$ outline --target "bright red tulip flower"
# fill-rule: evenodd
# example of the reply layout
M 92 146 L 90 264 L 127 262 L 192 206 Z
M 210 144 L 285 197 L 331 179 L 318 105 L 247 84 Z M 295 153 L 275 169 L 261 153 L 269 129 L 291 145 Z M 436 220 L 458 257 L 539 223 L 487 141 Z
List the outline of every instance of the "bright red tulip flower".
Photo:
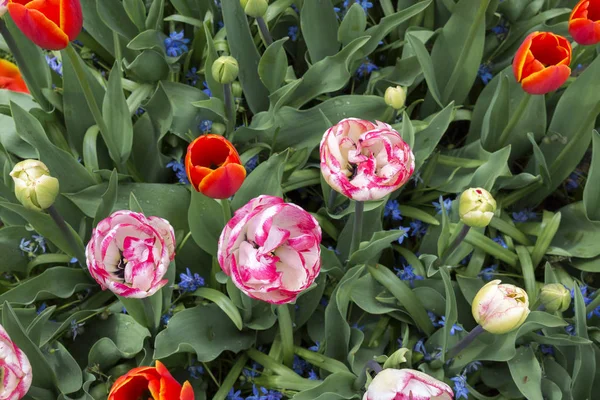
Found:
M 572 53 L 571 45 L 567 39 L 561 36 L 548 32 L 532 32 L 524 41 L 517 51 L 513 63 L 513 70 L 516 80 L 521 83 L 523 90 L 530 94 L 545 94 L 556 90 L 562 86 L 570 76 L 571 72 L 570 65 Z
M 81 5 L 79 0 L 9 0 L 8 10 L 17 27 L 31 40 L 37 45 L 48 50 L 60 50 L 66 48 L 71 40 L 75 40 L 82 28 L 83 24 L 83 17 Z
M 187 175 L 194 189 L 209 197 L 216 199 L 225 199 L 231 197 L 241 186 L 246 176 L 246 171 L 233 144 L 223 137 L 215 134 L 207 134 L 199 137 L 189 145 L 185 160 L 185 164 Z
M 575 41 L 582 45 L 592 45 L 600 43 L 600 0 L 581 0 L 573 9 L 569 19 L 569 32 Z
M 138 399 L 161 400 L 194 400 L 194 393 L 190 384 L 187 380 L 182 387 L 172 376 L 168 370 L 160 361 L 156 361 L 156 367 L 140 367 L 132 369 L 126 374 L 117 379 L 113 385 L 109 394 L 108 400 L 133 400 Z
M 4 60 L 0 60 L 0 89 L 6 89 L 12 91 L 26 93 L 30 93 L 25 83 L 17 66 L 11 62 Z

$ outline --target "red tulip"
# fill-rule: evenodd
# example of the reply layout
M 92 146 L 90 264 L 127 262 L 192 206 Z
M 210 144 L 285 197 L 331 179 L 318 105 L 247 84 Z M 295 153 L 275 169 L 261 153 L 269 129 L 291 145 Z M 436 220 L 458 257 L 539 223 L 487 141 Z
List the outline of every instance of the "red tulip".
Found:
M 9 0 L 8 10 L 15 23 L 24 34 L 37 45 L 45 49 L 52 50 L 60 50 L 66 48 L 70 41 L 74 40 L 79 34 L 82 28 L 83 22 L 83 18 L 81 6 L 79 0 Z
M 165 366 L 160 362 L 156 361 L 156 367 L 142 367 L 134 368 L 125 375 L 117 379 L 113 385 L 109 394 L 108 400 L 131 400 L 138 399 L 161 400 L 194 400 L 194 393 L 190 383 L 186 381 L 182 387 L 172 376 Z
M 513 70 L 516 80 L 520 82 L 524 91 L 531 94 L 545 94 L 558 89 L 564 84 L 571 74 L 570 64 L 572 52 L 570 44 L 566 38 L 547 32 L 532 32 L 524 41 L 518 50 L 513 61 Z
M 581 0 L 573 9 L 569 19 L 569 32 L 575 41 L 582 45 L 592 45 L 600 43 L 600 0 Z
M 185 160 L 185 164 L 187 175 L 194 189 L 209 197 L 217 199 L 225 199 L 230 197 L 241 187 L 246 175 L 246 171 L 233 144 L 223 137 L 215 134 L 208 134 L 199 137 L 189 145 Z
M 14 64 L 6 60 L 0 60 L 0 88 L 5 89 L 12 91 L 26 93 L 30 93 L 25 83 L 17 66 Z

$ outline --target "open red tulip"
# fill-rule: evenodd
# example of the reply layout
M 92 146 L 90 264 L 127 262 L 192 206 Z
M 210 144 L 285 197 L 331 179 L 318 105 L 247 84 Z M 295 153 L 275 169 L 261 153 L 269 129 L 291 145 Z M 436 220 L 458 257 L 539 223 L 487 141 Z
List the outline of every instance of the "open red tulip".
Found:
M 532 32 L 524 41 L 518 50 L 513 61 L 513 71 L 517 82 L 520 82 L 524 91 L 530 94 L 545 94 L 556 90 L 564 84 L 571 74 L 570 66 L 572 51 L 571 46 L 567 39 L 561 36 L 548 32 Z
M 25 83 L 17 66 L 11 62 L 4 60 L 0 60 L 0 88 L 18 92 L 26 93 L 30 93 Z
M 8 10 L 17 27 L 31 40 L 37 45 L 45 49 L 52 50 L 60 50 L 66 48 L 70 41 L 74 40 L 79 34 L 82 28 L 83 22 L 82 8 L 79 0 L 9 0 Z
M 208 134 L 199 137 L 189 145 L 185 160 L 186 173 L 194 189 L 209 197 L 216 199 L 225 199 L 231 197 L 241 186 L 246 176 L 246 171 L 233 144 L 223 137 L 215 134 Z
M 190 384 L 186 381 L 182 387 L 172 376 L 165 366 L 160 361 L 156 361 L 156 367 L 142 367 L 134 368 L 125 375 L 117 379 L 113 385 L 109 394 L 108 400 L 133 400 L 138 399 L 161 400 L 194 400 L 194 393 Z
M 600 0 L 581 0 L 573 9 L 569 19 L 569 32 L 575 41 L 582 45 L 592 45 L 600 43 Z

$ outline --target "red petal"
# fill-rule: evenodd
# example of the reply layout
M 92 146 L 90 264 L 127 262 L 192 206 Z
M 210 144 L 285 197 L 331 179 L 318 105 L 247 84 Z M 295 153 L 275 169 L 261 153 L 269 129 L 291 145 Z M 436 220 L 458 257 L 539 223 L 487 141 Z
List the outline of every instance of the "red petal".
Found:
M 532 60 L 533 58 L 530 53 L 529 49 L 530 50 L 532 39 L 539 32 L 534 32 L 527 36 L 517 51 L 514 58 L 513 63 L 513 73 L 518 83 L 523 79 L 523 69 L 528 59 Z
M 60 26 L 63 31 L 69 38 L 70 41 L 75 40 L 81 31 L 83 24 L 83 17 L 81 5 L 79 0 L 60 0 L 60 7 L 61 11 L 60 16 Z
M 587 19 L 576 19 L 570 21 L 569 26 L 569 32 L 573 38 L 576 42 L 582 45 L 594 45 L 600 42 L 600 22 L 594 22 Z
M 188 381 L 186 381 L 183 386 L 180 397 L 180 400 L 193 400 L 195 399 L 194 394 L 192 387 Z
M 10 3 L 8 9 L 10 14 L 18 28 L 31 40 L 37 45 L 48 50 L 60 50 L 66 48 L 69 42 L 67 35 L 53 22 L 47 18 L 40 12 L 36 10 L 30 10 L 20 4 Z
M 229 164 L 217 169 L 203 179 L 198 188 L 200 192 L 209 197 L 217 199 L 226 199 L 232 196 L 242 185 L 246 175 L 246 172 L 244 167 L 238 164 Z
M 570 76 L 571 72 L 570 68 L 564 65 L 558 65 L 549 67 L 526 78 L 521 83 L 524 91 L 531 94 L 545 94 L 556 90 L 562 86 Z

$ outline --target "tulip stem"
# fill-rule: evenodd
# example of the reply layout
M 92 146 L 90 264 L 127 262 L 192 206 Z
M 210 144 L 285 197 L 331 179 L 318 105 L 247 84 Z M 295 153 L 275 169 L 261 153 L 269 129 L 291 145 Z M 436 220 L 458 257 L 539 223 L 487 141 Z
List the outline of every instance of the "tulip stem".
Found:
M 358 250 L 361 241 L 362 235 L 363 220 L 364 206 L 364 202 L 360 201 L 355 201 L 355 207 L 354 222 L 351 242 L 350 251 L 347 258 L 350 258 L 355 251 Z
M 278 318 L 283 354 L 283 362 L 286 366 L 291 368 L 293 364 L 294 352 L 294 347 L 293 328 L 291 316 L 288 304 L 283 304 L 278 307 Z
M 480 334 L 484 332 L 484 330 L 481 325 L 477 325 L 473 330 L 451 349 L 446 353 L 446 359 L 448 360 L 453 358 L 472 343 Z
M 443 265 L 447 259 L 459 246 L 464 240 L 468 234 L 470 230 L 470 226 L 463 224 L 461 229 L 458 234 L 454 240 L 447 249 L 443 252 L 441 261 Z
M 256 20 L 257 23 L 264 40 L 266 47 L 268 47 L 273 43 L 273 39 L 270 33 L 267 25 L 263 17 L 257 17 Z
M 156 323 L 154 309 L 151 301 L 149 297 L 141 299 L 143 307 L 146 320 L 147 327 L 150 331 L 152 338 L 156 337 L 158 327 Z
M 87 271 L 87 268 L 85 264 L 86 257 L 83 249 L 78 243 L 69 227 L 54 205 L 51 205 L 47 210 L 49 214 L 56 224 L 62 233 L 67 242 L 71 248 L 81 268 Z
M 499 139 L 499 148 L 503 148 L 506 144 L 510 135 L 517 124 L 521 119 L 532 97 L 532 95 L 525 93 L 517 107 L 517 108 L 511 117 L 508 123 L 502 132 Z
M 235 112 L 235 105 L 232 90 L 232 83 L 223 84 L 224 94 L 224 99 L 226 116 L 227 120 L 226 131 L 228 135 L 232 135 L 235 128 L 236 117 Z
M 329 212 L 334 213 L 334 206 L 337 199 L 338 193 L 338 192 L 333 189 L 331 189 L 327 207 Z
M 104 120 L 91 87 L 88 82 L 79 57 L 71 43 L 66 47 L 65 51 L 71 63 L 89 108 L 104 140 L 109 150 L 109 153 L 117 165 L 117 170 L 122 173 L 126 173 L 126 167 L 119 162 L 118 161 L 118 152 L 115 145 L 109 135 L 109 130 Z

